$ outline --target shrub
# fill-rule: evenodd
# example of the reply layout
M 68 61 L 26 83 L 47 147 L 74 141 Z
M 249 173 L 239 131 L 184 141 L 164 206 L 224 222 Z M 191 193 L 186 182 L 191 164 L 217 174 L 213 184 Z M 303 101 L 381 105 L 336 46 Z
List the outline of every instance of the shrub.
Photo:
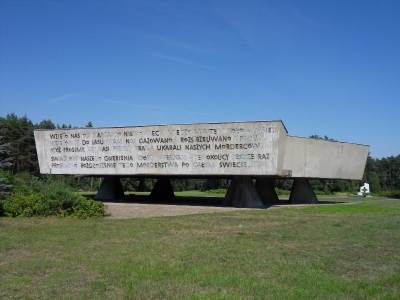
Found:
M 0 216 L 3 216 L 4 214 L 4 201 L 0 199 Z
M 12 188 L 12 177 L 10 173 L 4 170 L 1 170 L 0 168 L 0 201 L 5 199 L 6 198 L 11 194 Z M 1 207 L 1 203 L 0 205 Z
M 4 204 L 4 209 L 7 215 L 15 217 L 18 216 L 28 217 L 35 216 L 46 216 L 51 214 L 51 211 L 49 205 L 45 199 L 43 198 L 41 194 L 37 193 L 24 194 L 18 193 L 14 193 Z
M 48 216 L 52 215 L 65 216 L 76 216 L 80 218 L 96 217 L 104 215 L 104 204 L 90 200 L 78 194 L 67 184 L 57 178 L 51 177 L 41 180 L 28 174 L 20 174 L 14 179 L 15 187 L 13 193 L 4 203 L 4 210 L 5 214 L 13 217 L 20 216 L 28 217 L 35 216 Z
M 83 218 L 96 217 L 104 216 L 104 207 L 103 203 L 87 199 L 82 197 L 84 199 L 82 199 L 74 204 L 73 209 L 73 215 L 79 218 Z
M 11 173 L 7 171 L 3 170 L 0 169 L 0 215 L 1 217 L 4 213 L 4 205 L 5 199 L 9 197 L 11 195 L 12 189 L 12 185 L 13 179 Z
M 381 192 L 380 195 L 391 198 L 395 198 L 400 199 L 400 190 L 390 191 Z

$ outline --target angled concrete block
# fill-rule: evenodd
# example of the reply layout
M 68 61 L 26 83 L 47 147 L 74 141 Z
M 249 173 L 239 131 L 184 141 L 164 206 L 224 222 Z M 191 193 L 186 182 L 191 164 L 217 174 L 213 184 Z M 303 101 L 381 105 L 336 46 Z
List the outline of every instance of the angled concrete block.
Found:
M 289 203 L 296 204 L 307 204 L 318 203 L 318 200 L 308 180 L 304 178 L 295 178 L 293 184 L 292 189 L 290 194 Z
M 123 200 L 124 196 L 124 193 L 122 185 L 118 176 L 105 176 L 103 179 L 99 189 L 95 197 L 95 199 L 105 201 L 118 201 Z
M 263 177 L 259 177 L 256 179 L 256 183 L 255 187 L 258 194 L 264 205 L 270 205 L 275 204 L 280 201 L 274 187 L 275 181 L 273 178 Z
M 159 178 L 155 184 L 151 192 L 150 196 L 152 200 L 156 201 L 169 202 L 173 202 L 175 199 L 175 197 L 173 189 L 171 182 L 169 178 Z
M 233 178 L 231 182 L 225 197 L 224 204 L 229 205 L 236 207 L 259 208 L 265 207 L 259 196 L 253 184 L 251 177 L 247 176 L 238 176 Z

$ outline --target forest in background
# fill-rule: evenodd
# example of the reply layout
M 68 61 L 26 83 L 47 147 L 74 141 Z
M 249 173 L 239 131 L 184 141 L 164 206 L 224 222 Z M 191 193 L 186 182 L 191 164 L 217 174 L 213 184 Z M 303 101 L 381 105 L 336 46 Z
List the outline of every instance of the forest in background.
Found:
M 38 123 L 34 123 L 26 116 L 18 116 L 15 114 L 9 114 L 4 117 L 0 117 L 0 188 L 7 189 L 7 185 L 4 178 L 8 176 L 13 176 L 18 173 L 25 172 L 37 177 L 47 177 L 49 176 L 40 175 L 35 146 L 33 131 L 36 129 L 50 129 L 75 128 L 69 124 L 56 124 L 49 120 L 44 120 Z M 362 182 L 366 182 L 370 183 L 372 192 L 377 194 L 398 195 L 400 190 L 400 155 L 381 158 L 376 158 L 368 157 L 367 164 Z M 310 181 L 316 191 L 321 194 L 331 194 L 340 192 L 355 193 L 359 187 L 362 181 L 340 180 L 325 180 L 319 179 Z M 228 184 L 228 180 L 224 179 L 214 179 L 179 179 L 173 180 L 173 184 L 176 191 L 189 190 L 213 190 L 226 188 Z M 93 177 L 51 175 L 81 191 L 93 191 L 97 190 L 101 178 Z M 150 190 L 154 183 L 154 179 L 134 178 L 123 178 L 122 182 L 126 191 L 146 191 Z M 276 180 L 277 188 L 284 191 L 290 189 L 293 180 L 286 179 Z M 321 137 L 317 135 L 312 135 L 311 138 L 330 140 L 335 140 L 328 137 Z M 93 127 L 92 122 L 88 122 L 85 127 Z

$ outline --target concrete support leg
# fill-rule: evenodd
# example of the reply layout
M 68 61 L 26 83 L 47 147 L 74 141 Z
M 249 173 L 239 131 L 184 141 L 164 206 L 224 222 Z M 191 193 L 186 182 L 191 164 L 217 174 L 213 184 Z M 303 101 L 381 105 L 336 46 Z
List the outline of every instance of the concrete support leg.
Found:
M 258 194 L 265 206 L 275 204 L 279 202 L 279 199 L 274 187 L 275 181 L 273 178 L 263 177 L 259 177 L 256 179 L 256 183 L 255 187 Z
M 170 202 L 174 201 L 175 197 L 173 189 L 171 182 L 169 178 L 159 178 L 153 188 L 150 195 L 151 199 L 155 201 Z
M 318 203 L 318 200 L 308 180 L 303 178 L 295 178 L 293 184 L 292 189 L 290 194 L 289 203 L 298 204 L 307 204 Z
M 243 176 L 238 176 L 233 178 L 231 182 L 227 192 L 225 196 L 224 205 L 231 205 L 237 207 L 259 208 L 264 207 L 263 203 L 260 198 L 253 184 L 251 177 Z
M 123 200 L 124 196 L 124 193 L 122 185 L 118 176 L 107 176 L 103 178 L 103 179 L 99 189 L 95 197 L 95 199 L 105 201 L 118 201 Z

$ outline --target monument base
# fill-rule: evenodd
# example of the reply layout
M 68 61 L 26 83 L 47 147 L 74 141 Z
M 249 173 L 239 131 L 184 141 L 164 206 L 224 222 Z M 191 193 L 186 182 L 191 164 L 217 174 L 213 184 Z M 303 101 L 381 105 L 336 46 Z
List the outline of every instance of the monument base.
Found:
M 260 198 L 253 184 L 251 177 L 243 176 L 238 176 L 233 178 L 225 196 L 224 205 L 230 205 L 236 207 L 259 208 L 264 207 L 263 203 Z
M 123 199 L 124 197 L 124 193 L 122 185 L 118 176 L 105 176 L 102 181 L 99 189 L 95 197 L 95 199 L 105 201 L 119 201 Z
M 279 199 L 274 187 L 275 180 L 273 178 L 263 177 L 259 177 L 256 179 L 256 183 L 255 188 L 264 205 L 271 205 L 275 204 L 279 202 Z
M 290 194 L 289 203 L 296 204 L 307 204 L 318 203 L 318 200 L 308 180 L 304 178 L 295 178 L 293 184 L 292 189 Z
M 153 201 L 172 202 L 175 200 L 175 197 L 173 189 L 171 182 L 169 178 L 159 178 L 155 184 L 151 192 L 150 197 Z

